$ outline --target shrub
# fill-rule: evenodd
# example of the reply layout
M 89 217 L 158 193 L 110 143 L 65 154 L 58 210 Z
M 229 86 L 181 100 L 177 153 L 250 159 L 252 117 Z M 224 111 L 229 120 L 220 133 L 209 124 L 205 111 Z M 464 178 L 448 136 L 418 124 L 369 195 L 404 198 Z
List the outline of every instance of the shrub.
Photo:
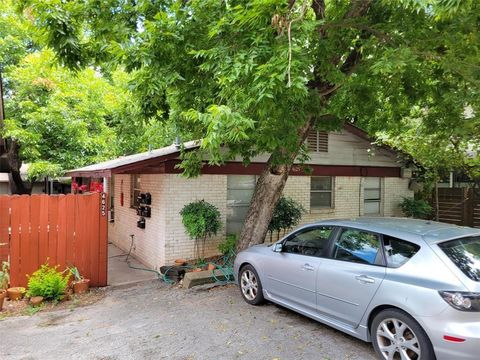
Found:
M 63 273 L 58 271 L 58 266 L 51 267 L 47 264 L 44 264 L 28 278 L 28 296 L 42 296 L 46 300 L 60 300 L 63 296 L 64 292 L 68 285 L 70 274 L 63 276 Z
M 268 230 L 270 234 L 271 241 L 273 232 L 277 232 L 277 239 L 279 239 L 281 231 L 286 232 L 286 230 L 291 228 L 295 226 L 300 222 L 302 215 L 305 211 L 301 204 L 295 201 L 290 198 L 282 196 L 276 205 L 273 214 L 272 219 L 269 225 Z
M 223 255 L 227 255 L 234 254 L 236 249 L 237 237 L 235 234 L 229 234 L 231 235 L 227 235 L 226 240 L 218 245 L 219 250 Z
M 0 290 L 3 289 L 7 289 L 9 285 L 10 280 L 9 263 L 4 261 L 2 264 L 2 269 L 0 272 Z
M 429 217 L 432 212 L 432 208 L 430 204 L 426 201 L 422 199 L 404 198 L 400 205 L 401 208 L 404 214 L 408 217 L 424 219 Z
M 211 236 L 217 233 L 221 227 L 220 214 L 219 210 L 213 205 L 203 200 L 193 202 L 184 206 L 180 213 L 182 217 L 182 222 L 190 238 L 195 239 L 196 255 L 200 258 L 199 240 L 202 239 L 202 244 L 201 257 L 204 258 L 204 250 L 206 239 Z

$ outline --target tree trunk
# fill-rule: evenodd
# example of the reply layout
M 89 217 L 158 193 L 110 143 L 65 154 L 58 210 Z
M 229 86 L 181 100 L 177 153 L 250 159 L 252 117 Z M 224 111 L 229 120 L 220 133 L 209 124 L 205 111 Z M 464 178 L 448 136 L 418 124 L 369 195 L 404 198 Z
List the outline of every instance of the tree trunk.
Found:
M 9 178 L 10 190 L 12 194 L 31 194 L 32 186 L 30 185 L 26 185 L 24 181 L 22 180 L 20 170 L 22 165 L 22 161 L 19 154 L 20 149 L 20 145 L 14 140 L 10 140 L 8 143 L 8 147 L 7 158 L 10 171 L 9 174 Z
M 268 226 L 272 218 L 274 209 L 282 193 L 289 175 L 289 173 L 301 147 L 305 140 L 312 125 L 312 120 L 308 119 L 306 125 L 299 130 L 299 140 L 297 152 L 289 155 L 289 159 L 288 163 L 280 165 L 272 165 L 274 154 L 271 155 L 264 170 L 262 172 L 257 182 L 240 238 L 237 244 L 237 251 L 240 251 L 253 245 L 263 243 L 267 235 L 268 230 Z M 281 148 L 276 151 L 283 152 Z

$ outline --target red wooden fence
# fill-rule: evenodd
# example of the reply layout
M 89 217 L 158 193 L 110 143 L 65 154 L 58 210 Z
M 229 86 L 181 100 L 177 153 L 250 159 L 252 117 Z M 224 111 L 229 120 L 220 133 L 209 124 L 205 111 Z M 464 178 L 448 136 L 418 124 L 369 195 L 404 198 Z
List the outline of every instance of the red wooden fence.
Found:
M 43 263 L 48 262 L 51 266 L 59 265 L 59 269 L 63 271 L 67 266 L 76 266 L 84 277 L 89 278 L 92 286 L 107 286 L 107 249 L 108 245 L 107 234 L 106 198 L 105 194 L 93 193 L 84 195 L 42 195 L 0 196 L 0 260 L 6 260 L 9 254 L 10 262 L 10 274 L 11 286 L 27 286 L 27 277 L 40 267 Z

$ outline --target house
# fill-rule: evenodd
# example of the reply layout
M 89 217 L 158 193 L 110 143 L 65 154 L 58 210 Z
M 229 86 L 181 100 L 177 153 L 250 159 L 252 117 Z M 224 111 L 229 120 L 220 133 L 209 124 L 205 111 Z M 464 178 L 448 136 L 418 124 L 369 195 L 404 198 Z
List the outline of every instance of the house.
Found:
M 240 160 L 228 162 L 221 166 L 204 165 L 200 177 L 188 179 L 182 176 L 176 166 L 179 162 L 180 151 L 178 146 L 172 145 L 164 148 L 120 158 L 70 171 L 66 174 L 79 180 L 89 178 L 98 182 L 105 178 L 104 187 L 110 196 L 113 212 L 109 227 L 109 241 L 126 251 L 131 247 L 131 233 L 134 237 L 132 254 L 147 266 L 157 269 L 166 264 L 172 264 L 176 258 L 194 258 L 194 242 L 186 235 L 179 213 L 184 206 L 193 201 L 203 199 L 213 204 L 220 210 L 224 226 L 218 235 L 206 244 L 205 256 L 218 254 L 217 245 L 230 233 L 239 234 L 251 199 L 257 177 L 265 166 L 267 155 L 254 158 L 251 164 L 245 167 Z M 300 166 L 294 166 L 286 184 L 284 194 L 301 203 L 306 210 L 301 223 L 306 223 L 328 218 L 351 218 L 365 215 L 380 216 L 402 216 L 399 205 L 403 197 L 412 197 L 413 193 L 409 188 L 410 170 L 402 167 L 398 154 L 388 148 L 378 147 L 374 149 L 366 133 L 348 123 L 342 131 L 329 133 L 312 131 L 308 136 L 307 143 L 311 158 L 309 162 L 311 173 L 307 175 Z M 151 202 L 142 209 L 150 208 L 150 217 L 145 217 L 144 229 L 137 211 L 139 204 L 138 197 L 144 193 L 144 202 Z M 197 148 L 198 144 L 194 142 L 185 143 L 186 150 Z

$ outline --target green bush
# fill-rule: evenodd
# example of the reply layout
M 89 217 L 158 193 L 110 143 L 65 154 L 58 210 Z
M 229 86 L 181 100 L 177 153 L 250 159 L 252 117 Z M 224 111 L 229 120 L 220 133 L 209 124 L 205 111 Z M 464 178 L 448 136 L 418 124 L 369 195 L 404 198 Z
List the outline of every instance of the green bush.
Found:
M 408 217 L 424 219 L 429 217 L 432 213 L 432 208 L 430 204 L 426 201 L 422 199 L 404 198 L 400 205 L 401 208 L 404 214 Z
M 271 241 L 273 232 L 277 232 L 277 240 L 280 236 L 280 232 L 283 231 L 285 234 L 285 231 L 295 226 L 300 222 L 302 215 L 305 211 L 301 204 L 295 201 L 290 198 L 282 196 L 276 205 L 273 214 L 272 219 L 269 225 L 268 230 L 270 233 Z
M 62 272 L 58 271 L 58 266 L 51 267 L 47 264 L 44 264 L 28 278 L 28 295 L 32 297 L 35 296 L 41 296 L 46 300 L 60 300 L 63 296 L 64 292 L 68 285 L 70 274 L 64 276 Z
M 206 239 L 211 236 L 217 233 L 221 226 L 221 216 L 219 210 L 213 205 L 203 200 L 193 202 L 184 206 L 180 213 L 182 217 L 182 222 L 190 238 L 195 239 L 196 254 L 199 258 L 204 256 L 204 250 Z M 199 240 L 202 239 L 202 249 L 200 254 Z
M 220 252 L 224 255 L 234 254 L 236 249 L 237 237 L 235 234 L 229 234 L 231 235 L 227 235 L 226 240 L 218 245 L 218 248 Z

